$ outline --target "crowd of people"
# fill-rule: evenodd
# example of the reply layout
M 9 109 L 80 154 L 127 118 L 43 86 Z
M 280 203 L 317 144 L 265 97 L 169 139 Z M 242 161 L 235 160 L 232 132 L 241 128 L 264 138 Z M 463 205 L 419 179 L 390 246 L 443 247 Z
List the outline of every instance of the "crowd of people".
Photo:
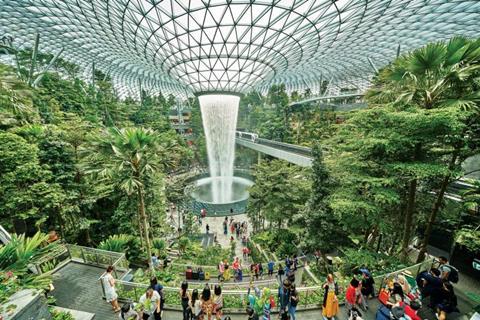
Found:
M 181 286 L 179 294 L 180 296 L 182 307 L 183 320 L 201 320 L 205 319 L 209 320 L 214 319 L 220 320 L 223 316 L 223 298 L 221 286 L 217 284 L 212 289 L 207 283 L 200 294 L 197 288 L 190 292 L 188 289 L 188 282 L 183 282 Z M 227 317 L 223 318 L 227 320 Z
M 147 320 L 152 319 L 157 320 L 161 320 L 161 316 L 165 301 L 165 297 L 163 289 L 163 286 L 158 283 L 157 278 L 153 277 L 150 281 L 150 285 L 139 299 L 138 303 L 125 303 L 121 308 L 118 303 L 118 295 L 116 291 L 116 281 L 112 274 L 114 270 L 114 266 L 108 266 L 106 272 L 101 279 L 102 280 L 106 301 L 110 303 L 114 312 L 119 312 L 119 319 L 124 320 Z
M 278 300 L 278 310 L 280 319 L 287 319 L 296 320 L 296 309 L 299 302 L 299 294 L 294 283 L 287 279 L 285 279 L 279 286 L 276 300 L 270 288 L 264 288 L 261 290 L 256 287 L 250 286 L 247 293 L 248 299 L 248 305 L 246 311 L 249 320 L 259 320 L 260 318 L 264 320 L 271 320 L 271 315 L 277 305 Z
M 400 273 L 385 281 L 377 295 L 380 303 L 375 316 L 376 320 L 417 320 L 426 319 L 421 315 L 421 310 L 430 309 L 435 312 L 438 319 L 445 320 L 449 313 L 457 311 L 457 300 L 452 283 L 458 281 L 458 271 L 448 264 L 447 258 L 441 257 L 439 267 L 420 272 L 415 279 L 409 276 Z M 246 311 L 249 320 L 271 320 L 273 311 L 277 311 L 280 320 L 296 320 L 296 310 L 300 300 L 300 296 L 295 284 L 295 259 L 287 258 L 284 269 L 280 263 L 277 275 L 280 284 L 276 296 L 269 287 L 261 290 L 251 281 L 247 293 L 248 300 Z M 136 303 L 127 303 L 120 308 L 118 304 L 114 278 L 111 273 L 115 270 L 110 265 L 102 279 L 105 290 L 106 301 L 111 303 L 113 310 L 120 313 L 119 318 L 125 320 L 160 320 L 165 301 L 163 286 L 159 284 L 156 278 L 152 278 L 149 287 Z M 182 308 L 183 320 L 224 319 L 223 312 L 224 301 L 220 284 L 213 286 L 206 284 L 200 293 L 198 289 L 190 290 L 186 281 L 181 284 L 179 292 L 179 298 Z M 345 290 L 345 306 L 350 320 L 362 320 L 362 313 L 369 308 L 368 300 L 377 296 L 375 289 L 375 281 L 367 268 L 360 268 L 353 276 L 348 286 Z M 322 313 L 323 319 L 335 319 L 339 313 L 339 294 L 341 290 L 332 273 L 328 275 L 322 286 L 324 293 L 322 304 Z M 232 263 L 232 270 L 241 270 L 241 263 L 238 257 Z M 219 271 L 224 276 L 229 267 L 223 261 L 219 265 Z M 273 264 L 268 274 L 273 275 Z M 285 275 L 285 269 L 289 269 L 288 275 Z
M 349 320 L 363 320 L 363 313 L 369 309 L 369 299 L 378 298 L 380 303 L 375 313 L 375 320 L 420 320 L 425 318 L 422 314 L 421 310 L 432 310 L 440 320 L 445 320 L 448 314 L 457 311 L 457 300 L 452 283 L 458 282 L 458 271 L 450 265 L 445 257 L 440 257 L 440 266 L 419 273 L 415 279 L 407 274 L 398 274 L 381 285 L 380 291 L 377 293 L 374 278 L 367 268 L 359 268 L 353 275 L 347 287 L 343 288 L 339 286 L 333 274 L 328 274 L 323 284 L 323 300 L 319 302 L 322 308 L 321 313 L 324 320 L 333 320 L 338 317 L 340 309 L 339 296 L 343 290 L 345 294 L 345 307 Z M 296 320 L 296 310 L 301 298 L 295 284 L 295 272 L 299 267 L 299 256 L 287 257 L 281 263 L 271 260 L 265 263 L 251 261 L 251 252 L 248 246 L 248 222 L 238 222 L 232 217 L 223 219 L 223 233 L 233 241 L 241 239 L 243 262 L 248 263 L 250 272 L 250 285 L 247 292 L 246 314 L 249 320 L 271 320 L 273 311 L 278 312 L 278 318 L 282 320 Z M 242 261 L 237 255 L 231 262 L 225 260 L 218 263 L 218 279 L 220 283 L 213 286 L 206 284 L 202 290 L 197 289 L 189 290 L 187 281 L 183 282 L 179 290 L 179 298 L 182 308 L 183 320 L 230 319 L 223 314 L 224 301 L 221 284 L 225 280 L 244 281 Z M 115 280 L 112 275 L 113 267 L 109 267 L 105 275 L 102 279 L 106 298 L 115 312 L 120 312 L 120 319 L 141 320 L 160 320 L 165 301 L 164 288 L 152 277 L 150 286 L 136 303 L 128 303 L 119 308 L 115 286 Z M 258 289 L 255 281 L 274 278 L 276 276 L 279 287 L 276 293 L 269 288 Z M 199 221 L 206 217 L 206 211 L 202 210 Z M 206 233 L 209 234 L 209 225 L 206 223 Z M 316 251 L 315 256 L 318 262 L 320 255 Z M 152 263 L 156 260 L 152 256 Z
M 377 296 L 380 303 L 375 316 L 375 320 L 418 320 L 425 319 L 421 312 L 426 315 L 434 313 L 437 319 L 446 320 L 449 313 L 458 312 L 457 301 L 452 282 L 458 282 L 458 271 L 448 264 L 448 260 L 444 257 L 439 257 L 439 267 L 420 272 L 415 279 L 411 277 L 410 283 L 407 279 L 408 275 L 398 274 L 392 279 L 388 279 L 382 286 Z M 362 311 L 368 310 L 368 299 L 376 296 L 375 289 L 375 282 L 368 269 L 363 268 L 356 272 L 345 291 L 345 306 L 348 312 L 349 320 L 362 320 Z M 339 311 L 339 301 L 338 297 L 340 289 L 332 274 L 329 274 L 323 286 L 324 290 L 324 296 L 322 308 L 323 319 L 335 319 Z

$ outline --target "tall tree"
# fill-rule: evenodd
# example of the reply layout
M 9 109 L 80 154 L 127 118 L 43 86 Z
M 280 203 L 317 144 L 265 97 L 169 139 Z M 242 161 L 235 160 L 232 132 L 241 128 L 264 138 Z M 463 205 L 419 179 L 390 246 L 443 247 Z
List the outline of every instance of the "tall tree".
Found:
M 87 172 L 108 180 L 128 195 L 134 195 L 137 199 L 137 210 L 140 228 L 139 231 L 146 249 L 148 257 L 151 257 L 150 224 L 150 217 L 145 208 L 145 202 L 146 192 L 152 192 L 146 188 L 150 179 L 155 176 L 171 163 L 168 154 L 173 151 L 168 149 L 159 141 L 157 132 L 150 129 L 138 128 L 131 128 L 121 129 L 113 128 L 110 129 L 93 142 L 89 153 L 85 158 L 85 164 L 89 169 Z
M 331 207 L 329 198 L 331 195 L 334 185 L 328 170 L 324 163 L 323 153 L 320 146 L 317 143 L 312 150 L 313 161 L 312 172 L 312 190 L 307 204 L 300 221 L 305 227 L 306 231 L 304 239 L 307 249 L 312 250 L 320 250 L 325 259 L 326 253 L 333 249 L 348 243 L 348 237 L 340 222 Z
M 250 189 L 250 198 L 247 211 L 249 215 L 254 222 L 255 229 L 259 229 L 265 220 L 276 226 L 279 230 L 287 222 L 293 221 L 303 207 L 308 198 L 310 187 L 310 182 L 304 170 L 285 161 L 281 160 L 273 160 L 271 161 L 263 161 L 259 165 L 255 166 L 254 173 L 256 183 Z
M 446 132 L 446 139 L 438 141 L 444 145 L 443 156 L 445 165 L 447 170 L 438 183 L 437 196 L 432 206 L 419 255 L 417 261 L 423 261 L 434 222 L 443 203 L 445 192 L 449 183 L 453 180 L 462 160 L 472 153 L 472 142 L 479 137 L 478 122 L 480 118 L 478 104 L 480 100 L 480 87 L 477 80 L 480 74 L 480 41 L 473 41 L 460 37 L 456 37 L 447 42 L 431 43 L 395 60 L 392 64 L 380 72 L 377 81 L 377 87 L 369 93 L 370 102 L 378 98 L 384 103 L 392 103 L 398 106 L 408 106 L 428 110 L 438 108 L 450 108 L 455 115 L 459 127 L 451 127 L 451 132 Z M 415 189 L 416 183 L 415 179 L 410 182 L 410 190 Z M 404 242 L 410 241 L 405 237 Z

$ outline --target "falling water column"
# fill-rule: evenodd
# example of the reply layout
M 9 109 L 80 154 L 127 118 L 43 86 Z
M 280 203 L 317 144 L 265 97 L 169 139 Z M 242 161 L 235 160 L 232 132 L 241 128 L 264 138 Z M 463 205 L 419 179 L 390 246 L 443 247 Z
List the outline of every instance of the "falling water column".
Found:
M 203 125 L 206 137 L 206 141 L 209 165 L 210 175 L 212 179 L 212 188 L 213 202 L 218 203 L 226 203 L 231 201 L 232 197 L 232 191 L 234 167 L 235 143 L 235 135 L 239 102 L 240 97 L 234 95 L 214 94 L 208 94 L 198 96 L 201 110 Z

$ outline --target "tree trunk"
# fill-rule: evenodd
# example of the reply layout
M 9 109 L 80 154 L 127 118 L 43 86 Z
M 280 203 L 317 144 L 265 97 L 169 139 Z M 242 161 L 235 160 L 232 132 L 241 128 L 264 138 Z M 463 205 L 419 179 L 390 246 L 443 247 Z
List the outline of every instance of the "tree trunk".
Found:
M 60 230 L 60 234 L 61 238 L 65 240 L 65 222 L 62 216 L 61 212 L 61 208 L 58 208 L 57 214 L 58 220 L 57 220 L 59 224 Z
M 414 179 L 409 182 L 408 199 L 407 206 L 404 223 L 404 227 L 402 240 L 401 255 L 401 260 L 405 262 L 408 260 L 408 249 L 410 241 L 411 235 L 412 224 L 413 216 L 415 205 L 415 201 L 417 185 L 417 179 Z
M 92 241 L 89 229 L 88 227 L 86 230 L 85 228 L 86 242 L 88 246 L 92 246 Z
M 300 144 L 301 130 L 302 125 L 303 127 L 303 120 L 300 120 L 300 116 L 297 124 L 296 137 L 297 144 Z
M 423 261 L 425 257 L 425 253 L 426 253 L 429 240 L 432 230 L 434 222 L 435 224 L 436 217 L 439 211 L 443 201 L 445 192 L 450 182 L 451 176 L 451 171 L 454 167 L 458 157 L 458 149 L 453 155 L 448 167 L 449 173 L 444 177 L 442 182 L 441 187 L 437 195 L 436 201 L 434 203 L 428 219 L 427 226 L 424 235 L 423 240 L 417 259 L 417 264 Z
M 368 228 L 367 227 L 364 231 L 364 236 L 363 243 L 366 244 L 368 243 L 368 238 L 370 234 L 370 229 Z
M 384 234 L 380 233 L 378 239 L 378 241 L 376 249 L 376 253 L 379 253 L 380 251 L 381 246 L 382 242 L 383 235 Z
M 327 257 L 325 253 L 323 252 L 325 251 L 320 251 L 321 256 L 322 258 L 323 266 L 325 270 L 325 271 L 328 275 L 330 272 L 330 266 L 329 266 Z
M 374 226 L 372 231 L 369 233 L 369 237 L 367 237 L 366 245 L 369 247 L 373 246 L 376 240 L 379 233 L 379 230 L 377 226 Z
M 145 210 L 144 197 L 142 188 L 139 188 L 138 191 L 139 210 L 142 221 L 144 232 L 145 241 L 147 253 L 148 258 L 147 259 L 149 265 L 153 272 L 153 266 L 150 262 L 151 256 L 151 246 L 149 237 L 148 226 L 148 219 Z
M 393 238 L 389 239 L 389 246 L 387 249 L 387 254 L 391 256 L 392 254 L 393 256 L 394 252 L 397 248 L 398 243 L 398 239 L 400 235 L 399 233 L 395 232 L 393 236 Z
M 144 234 L 143 230 L 143 226 L 142 219 L 140 211 L 140 206 L 138 206 L 137 211 L 137 220 L 139 231 L 140 239 L 140 243 L 142 248 L 145 248 Z

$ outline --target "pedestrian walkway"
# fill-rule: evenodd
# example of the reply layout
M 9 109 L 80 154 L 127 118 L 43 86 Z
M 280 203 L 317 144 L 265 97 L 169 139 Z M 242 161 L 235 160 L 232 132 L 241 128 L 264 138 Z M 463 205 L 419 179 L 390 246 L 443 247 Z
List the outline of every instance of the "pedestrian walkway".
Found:
M 243 246 L 241 242 L 241 236 L 237 238 L 235 233 L 231 234 L 230 229 L 228 226 L 227 235 L 224 234 L 223 226 L 223 222 L 225 217 L 214 217 L 208 216 L 202 220 L 202 232 L 205 232 L 205 227 L 207 223 L 210 228 L 210 233 L 217 236 L 217 242 L 224 248 L 230 248 L 230 239 L 232 235 L 236 244 L 235 255 L 241 259 L 242 263 L 249 263 L 249 261 L 244 261 L 242 252 Z M 248 228 L 248 233 L 252 232 L 251 231 L 251 227 L 248 223 L 248 218 L 246 214 L 242 214 L 238 215 L 233 216 L 235 222 L 247 222 Z M 230 217 L 228 217 L 228 223 L 230 223 Z

